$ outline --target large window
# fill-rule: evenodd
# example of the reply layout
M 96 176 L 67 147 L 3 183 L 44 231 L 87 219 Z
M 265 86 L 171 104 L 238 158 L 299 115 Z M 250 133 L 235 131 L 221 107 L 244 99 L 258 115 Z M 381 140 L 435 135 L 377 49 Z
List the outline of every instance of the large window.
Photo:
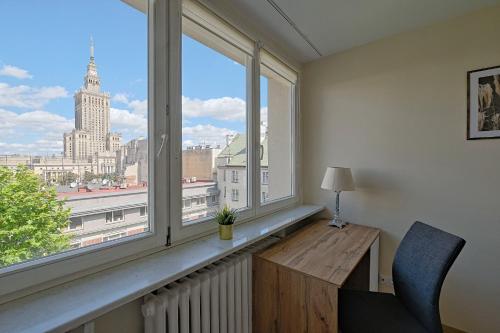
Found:
M 148 202 L 148 95 L 147 50 L 148 30 L 147 15 L 122 1 L 77 0 L 60 2 L 21 0 L 0 4 L 0 45 L 11 45 L 0 49 L 0 121 L 3 125 L 0 135 L 0 178 L 5 179 L 0 185 L 0 267 L 71 250 L 74 243 L 83 243 L 91 234 L 95 239 L 100 230 L 104 230 L 108 214 L 95 214 L 96 209 L 108 209 L 125 201 Z M 123 211 L 115 211 L 112 219 L 116 233 L 126 228 L 119 223 L 124 220 Z M 82 230 L 82 221 L 87 215 L 92 218 Z M 149 224 L 141 219 L 142 226 L 149 231 Z
M 239 221 L 245 221 L 296 202 L 295 179 L 295 126 L 297 73 L 282 61 L 275 57 L 258 43 L 236 29 L 196 1 L 182 0 L 182 29 L 179 42 L 182 67 L 178 74 L 180 84 L 178 104 L 182 112 L 178 120 L 174 114 L 174 123 L 180 128 L 172 141 L 173 148 L 181 157 L 172 174 L 181 180 L 174 183 L 176 196 L 172 202 L 172 235 L 174 243 L 214 229 L 214 223 L 201 223 L 211 221 L 213 213 L 225 206 L 239 210 Z M 201 196 L 213 198 L 202 204 L 192 199 Z M 253 61 L 258 54 L 260 62 Z
M 252 63 L 250 55 L 237 46 L 230 43 L 217 34 L 205 28 L 200 21 L 196 21 L 192 16 L 185 16 L 183 20 L 182 49 L 182 197 L 217 195 L 220 199 L 210 205 L 196 201 L 197 212 L 185 209 L 182 214 L 183 222 L 191 224 L 211 216 L 216 210 L 225 205 L 241 210 L 247 208 L 248 171 L 247 98 L 247 82 Z M 226 198 L 223 190 L 228 183 L 236 183 L 241 194 L 237 200 Z M 225 176 L 230 174 L 230 180 Z
M 214 230 L 213 213 L 225 206 L 238 210 L 238 224 L 296 202 L 295 162 L 296 156 L 296 97 L 297 73 L 272 55 L 262 44 L 246 35 L 196 1 L 166 0 L 80 0 L 56 2 L 20 0 L 0 3 L 0 45 L 11 45 L 0 49 L 0 270 L 0 282 L 5 293 L 10 293 L 100 265 L 110 265 L 125 257 L 153 251 L 191 239 Z
M 155 171 L 168 169 L 169 154 L 160 141 L 168 135 L 164 108 L 167 90 L 166 71 L 153 70 L 167 67 L 167 52 L 165 44 L 166 1 L 99 0 L 50 1 L 20 0 L 0 3 L 0 44 L 10 46 L 0 48 L 0 279 L 2 293 L 8 293 L 96 266 L 149 249 L 165 245 L 168 218 L 165 205 L 153 205 L 150 198 L 163 202 L 167 201 L 167 192 L 158 190 L 167 184 L 166 175 Z M 150 214 L 140 214 L 135 210 L 122 207 L 150 206 Z M 154 33 L 161 21 L 164 29 Z M 159 15 L 148 15 L 150 9 Z

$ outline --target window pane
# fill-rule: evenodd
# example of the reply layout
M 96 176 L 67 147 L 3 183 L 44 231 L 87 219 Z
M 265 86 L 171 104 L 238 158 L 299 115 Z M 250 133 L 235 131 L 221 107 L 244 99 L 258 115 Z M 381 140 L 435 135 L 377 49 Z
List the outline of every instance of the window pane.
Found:
M 139 216 L 139 208 L 123 210 L 124 206 L 148 204 L 147 111 L 148 75 L 147 68 L 148 46 L 147 15 L 123 1 L 78 0 L 68 1 L 47 1 L 21 0 L 0 2 L 0 45 L 9 45 L 0 49 L 0 121 L 0 267 L 110 240 L 149 230 L 149 223 Z
M 211 215 L 223 205 L 239 209 L 247 207 L 247 160 L 246 111 L 247 70 L 250 59 L 247 54 L 184 17 L 183 22 L 182 55 L 182 145 L 183 223 L 192 223 Z M 239 194 L 227 197 L 226 192 Z M 192 204 L 186 204 L 190 199 Z
M 261 202 L 263 203 L 284 198 L 289 197 L 293 194 L 292 162 L 293 108 L 293 93 L 294 85 L 289 81 L 278 74 L 265 64 L 261 64 L 261 76 L 260 80 L 261 92 L 261 108 L 260 112 L 261 128 L 261 153 L 260 157 L 261 179 Z

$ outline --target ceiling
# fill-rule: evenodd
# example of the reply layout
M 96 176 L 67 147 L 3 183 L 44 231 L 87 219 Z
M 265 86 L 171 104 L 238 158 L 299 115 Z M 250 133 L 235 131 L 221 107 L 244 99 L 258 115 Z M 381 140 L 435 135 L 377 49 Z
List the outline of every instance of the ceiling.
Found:
M 254 25 L 267 32 L 286 49 L 294 53 L 294 57 L 299 61 L 304 62 L 310 61 L 385 37 L 424 26 L 478 9 L 483 7 L 500 3 L 500 0 L 231 0 L 234 9 L 244 14 Z

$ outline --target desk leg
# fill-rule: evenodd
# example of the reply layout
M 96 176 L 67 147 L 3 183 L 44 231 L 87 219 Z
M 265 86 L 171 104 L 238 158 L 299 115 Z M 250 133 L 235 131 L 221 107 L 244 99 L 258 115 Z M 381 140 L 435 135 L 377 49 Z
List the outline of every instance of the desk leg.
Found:
M 378 286 L 379 264 L 379 237 L 377 237 L 377 238 L 373 243 L 370 248 L 370 273 L 369 290 L 377 292 L 378 290 Z

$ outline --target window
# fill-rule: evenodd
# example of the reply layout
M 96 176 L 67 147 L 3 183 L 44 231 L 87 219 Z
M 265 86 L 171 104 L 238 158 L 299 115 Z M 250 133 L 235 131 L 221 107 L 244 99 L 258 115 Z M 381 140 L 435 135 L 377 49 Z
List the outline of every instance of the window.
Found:
M 238 168 L 238 171 L 232 171 L 231 182 L 236 183 L 241 182 L 241 191 L 245 192 L 248 188 L 245 177 L 238 178 L 238 173 L 247 174 L 248 116 L 247 104 L 249 86 L 248 82 L 252 66 L 252 54 L 237 44 L 230 43 L 221 31 L 207 29 L 206 21 L 200 18 L 200 9 L 190 1 L 184 1 L 185 14 L 182 19 L 182 67 L 181 72 L 182 80 L 182 116 L 180 120 L 182 127 L 182 138 L 180 143 L 182 154 L 182 198 L 215 192 L 219 188 L 223 188 L 227 182 L 226 168 Z M 201 213 L 181 217 L 185 223 L 204 221 L 206 216 L 211 216 L 217 208 L 214 204 Z M 221 198 L 217 201 L 222 205 L 227 205 L 232 208 L 245 209 L 248 205 L 245 195 L 237 203 L 233 200 L 226 200 L 222 192 Z M 195 199 L 192 205 L 200 205 L 201 201 Z
M 124 219 L 124 212 L 123 210 L 113 211 L 113 222 L 117 222 L 125 220 Z
M 293 150 L 294 126 L 295 122 L 294 117 L 295 93 L 296 74 L 289 70 L 284 64 L 263 49 L 261 53 L 260 99 L 260 121 L 261 127 L 260 150 L 260 167 L 262 171 L 262 184 L 267 186 L 266 200 L 262 198 L 261 202 L 268 201 L 273 201 L 293 196 L 293 186 L 294 182 L 293 175 Z
M 215 224 L 209 223 L 215 211 L 225 205 L 238 210 L 241 223 L 295 200 L 295 161 L 296 73 L 253 40 L 197 2 L 192 0 L 108 1 L 97 11 L 84 0 L 52 3 L 34 3 L 30 11 L 24 10 L 26 0 L 20 0 L 6 5 L 0 1 L 0 45 L 14 45 L 0 50 L 0 59 L 23 59 L 23 64 L 0 64 L 19 67 L 20 78 L 0 76 L 0 93 L 27 86 L 26 91 L 36 92 L 45 87 L 53 88 L 50 98 L 36 101 L 30 95 L 15 105 L 1 105 L 10 114 L 29 115 L 35 110 L 44 110 L 40 121 L 35 119 L 28 132 L 20 121 L 14 131 L 31 135 L 6 136 L 0 150 L 0 173 L 14 180 L 19 174 L 39 181 L 32 191 L 35 199 L 37 191 L 57 192 L 53 197 L 55 210 L 48 220 L 42 211 L 38 216 L 45 221 L 46 230 L 36 230 L 49 238 L 63 235 L 65 246 L 36 248 L 31 254 L 5 260 L 5 243 L 0 237 L 0 284 L 8 277 L 12 281 L 3 292 L 10 293 L 52 280 L 56 271 L 60 277 L 109 263 L 148 250 L 164 247 L 167 239 L 174 244 L 215 229 Z M 82 57 L 69 51 L 83 49 L 82 42 L 88 50 L 85 62 L 75 65 Z M 54 73 L 50 64 L 57 58 L 65 59 Z M 46 38 L 54 31 L 62 32 L 58 38 Z M 176 10 L 166 10 L 182 4 L 182 15 Z M 138 10 L 140 2 L 151 7 Z M 261 62 L 255 61 L 255 56 L 260 54 Z M 17 224 L 25 225 L 26 217 Z
M 231 175 L 232 173 L 232 183 L 238 183 L 238 171 L 236 170 L 232 170 Z
M 124 211 L 122 210 L 115 210 L 117 211 L 107 212 L 105 214 L 105 219 L 106 223 L 109 223 L 120 222 L 124 220 Z
M 267 185 L 269 182 L 269 172 L 267 171 L 262 171 L 262 183 L 263 185 Z
M 0 76 L 0 95 L 26 86 L 26 94 L 19 95 L 17 103 L 1 106 L 10 113 L 26 117 L 31 124 L 16 122 L 11 131 L 27 135 L 11 135 L 4 138 L 0 151 L 0 177 L 10 181 L 0 183 L 0 202 L 9 201 L 4 186 L 14 189 L 25 179 L 31 187 L 24 187 L 24 208 L 19 202 L 12 206 L 23 212 L 15 225 L 21 226 L 30 220 L 37 228 L 19 237 L 29 243 L 29 251 L 14 256 L 9 248 L 25 247 L 21 244 L 10 244 L 0 237 L 0 283 L 7 286 L 1 293 L 11 293 L 54 278 L 54 273 L 67 275 L 165 244 L 168 216 L 165 205 L 159 207 L 149 200 L 152 186 L 166 182 L 166 174 L 149 181 L 156 167 L 166 169 L 170 158 L 166 151 L 159 151 L 161 134 L 168 134 L 164 111 L 152 106 L 165 104 L 167 86 L 166 73 L 168 68 L 165 42 L 165 27 L 153 34 L 159 22 L 167 22 L 166 1 L 144 2 L 144 6 L 131 5 L 129 1 L 111 0 L 97 10 L 85 0 L 43 3 L 20 0 L 13 5 L 0 2 L 0 44 L 13 46 L 0 49 L 0 58 L 8 62 L 0 66 L 21 70 L 17 77 Z M 153 209 L 150 219 L 131 214 L 130 219 L 136 218 L 142 232 L 131 236 L 121 235 L 131 242 L 109 245 L 104 230 L 119 228 L 105 223 L 123 221 L 125 212 L 116 207 L 125 204 L 145 203 Z M 40 99 L 37 92 L 45 89 L 51 92 L 49 97 Z M 166 203 L 168 193 L 160 193 L 154 199 Z M 2 224 L 0 234 L 17 233 L 22 230 L 8 230 Z M 156 15 L 154 19 L 147 16 L 149 4 Z M 150 160 L 149 149 L 158 153 L 158 158 Z M 1 208 L 3 214 L 15 213 L 7 206 L 7 211 Z M 108 213 L 95 213 L 105 209 L 114 210 Z M 164 221 L 157 224 L 152 215 Z M 52 65 L 54 61 L 58 63 L 56 72 Z M 13 283 L 2 283 L 8 277 Z M 154 82 L 149 73 L 155 71 Z M 57 32 L 57 38 L 46 38 L 53 35 Z M 33 111 L 41 112 L 36 118 Z M 39 40 L 49 41 L 40 45 Z M 159 65 L 164 71 L 155 70 Z M 91 15 L 92 25 L 87 21 Z
M 231 198 L 232 201 L 237 202 L 239 201 L 239 190 L 237 189 L 232 189 L 232 193 Z
M 34 203 L 54 189 L 57 194 L 48 205 L 39 205 L 35 212 L 19 206 L 24 215 L 15 218 L 32 220 L 37 227 L 36 237 L 53 240 L 49 242 L 41 240 L 30 243 L 41 245 L 31 247 L 29 253 L 4 259 L 0 254 L 0 267 L 36 259 L 43 256 L 71 250 L 74 243 L 97 232 L 106 221 L 94 221 L 78 234 L 67 232 L 82 228 L 82 220 L 100 206 L 112 206 L 131 190 L 127 188 L 119 189 L 120 185 L 133 186 L 146 184 L 134 199 L 148 200 L 147 174 L 148 162 L 147 142 L 148 134 L 148 16 L 122 1 L 110 1 L 97 11 L 85 0 L 51 3 L 30 3 L 30 12 L 25 10 L 28 1 L 20 0 L 14 5 L 0 4 L 0 43 L 13 47 L 0 49 L 0 59 L 11 59 L 5 66 L 22 70 L 16 81 L 5 76 L 0 77 L 0 95 L 23 87 L 32 92 L 18 96 L 19 101 L 1 106 L 9 111 L 29 118 L 34 110 L 43 110 L 41 117 L 31 119 L 34 131 L 19 122 L 11 131 L 27 135 L 12 135 L 3 139 L 7 143 L 0 148 L 0 155 L 5 156 L 0 163 L 0 169 L 12 179 L 8 186 L 24 181 L 13 176 L 20 173 L 38 183 L 39 190 L 25 193 Z M 126 149 L 133 141 L 144 141 L 135 152 L 136 160 L 129 159 L 117 169 L 116 153 Z M 53 92 L 49 98 L 42 100 L 35 96 L 39 89 L 47 89 Z M 127 125 L 118 120 L 133 114 L 135 120 Z M 26 155 L 31 162 L 21 168 L 16 167 Z M 39 40 L 45 40 L 58 31 L 58 38 L 50 38 L 50 43 L 38 44 Z M 67 59 L 58 62 L 57 71 L 53 72 L 53 59 Z M 119 82 L 132 82 L 140 78 L 141 82 L 125 86 Z M 125 34 L 129 37 L 127 42 L 115 37 Z M 67 227 L 68 218 L 77 210 L 80 217 L 71 217 Z M 9 173 L 5 168 L 13 165 L 17 168 Z M 118 188 L 114 193 L 108 193 L 111 187 Z M 20 236 L 26 240 L 36 235 Z M 92 15 L 92 24 L 88 24 L 88 16 Z M 2 248 L 0 252 L 7 253 L 9 248 Z M 8 233 L 21 230 L 1 230 Z M 23 56 L 22 64 L 15 62 Z M 145 222 L 145 227 L 149 231 L 149 222 Z M 76 91 L 72 97 L 67 91 Z M 80 50 L 77 55 L 71 50 Z
M 69 230 L 74 230 L 83 229 L 83 221 L 82 217 L 71 217 L 70 220 L 68 227 Z
M 178 88 L 173 92 L 174 100 L 173 106 L 182 110 L 172 115 L 173 127 L 177 134 L 172 136 L 172 148 L 176 155 L 181 157 L 173 167 L 174 186 L 172 202 L 172 238 L 174 243 L 212 230 L 214 226 L 210 221 L 214 212 L 221 207 L 227 206 L 238 210 L 241 221 L 288 206 L 298 201 L 295 192 L 295 133 L 297 73 L 256 41 L 251 39 L 197 1 L 182 0 L 182 28 L 178 54 L 182 67 L 174 76 Z M 203 197 L 213 197 L 205 206 L 199 200 L 195 210 L 187 210 L 185 199 Z M 260 54 L 260 62 L 254 62 L 254 54 Z
M 108 241 L 118 239 L 127 236 L 127 233 L 125 232 L 119 232 L 121 233 L 116 233 L 107 235 L 103 237 L 103 241 Z

